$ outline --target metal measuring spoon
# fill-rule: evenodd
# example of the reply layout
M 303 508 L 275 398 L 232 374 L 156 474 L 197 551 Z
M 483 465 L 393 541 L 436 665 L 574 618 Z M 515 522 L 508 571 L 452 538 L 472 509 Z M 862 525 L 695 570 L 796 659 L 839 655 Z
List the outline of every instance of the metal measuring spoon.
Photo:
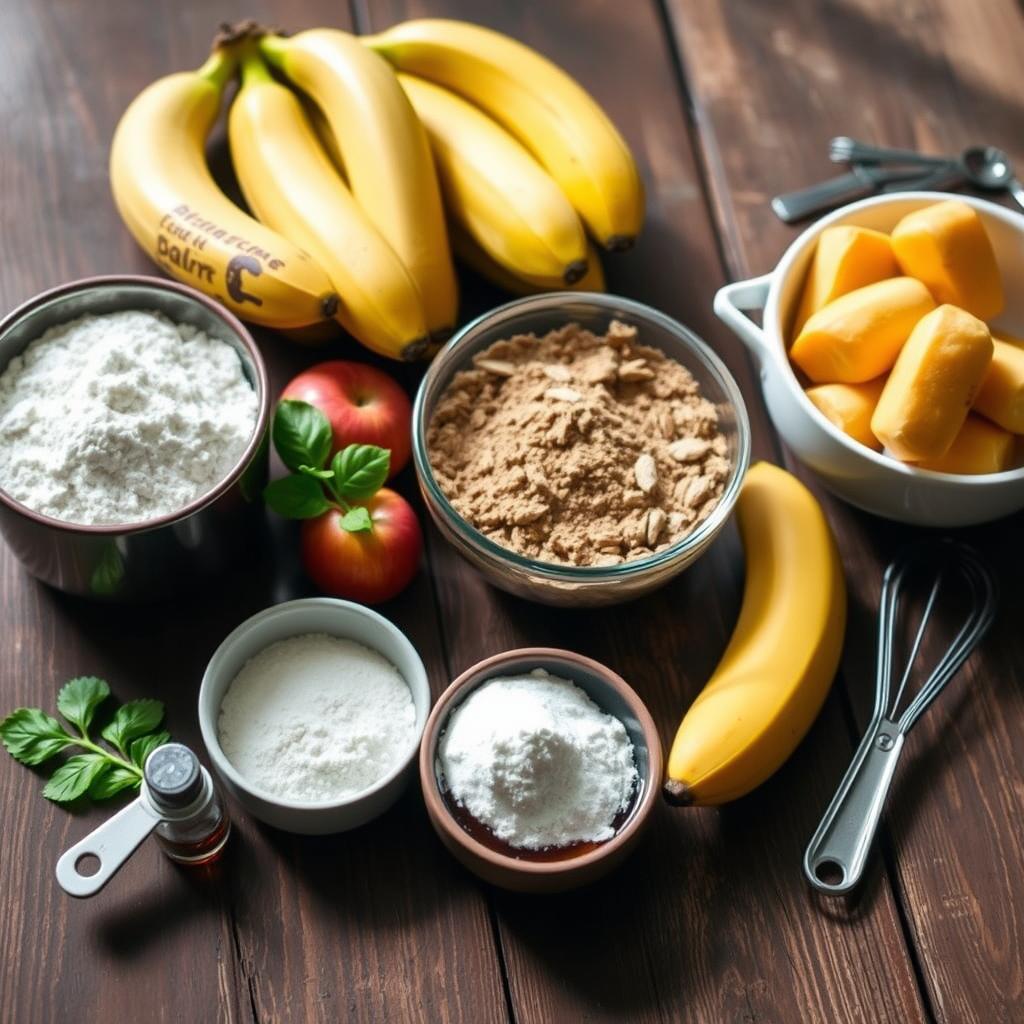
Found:
M 967 149 L 960 159 L 970 181 L 982 188 L 993 190 L 1007 189 L 1019 206 L 1024 207 L 1024 186 L 1016 177 L 1012 166 L 1006 153 L 993 146 L 980 146 Z

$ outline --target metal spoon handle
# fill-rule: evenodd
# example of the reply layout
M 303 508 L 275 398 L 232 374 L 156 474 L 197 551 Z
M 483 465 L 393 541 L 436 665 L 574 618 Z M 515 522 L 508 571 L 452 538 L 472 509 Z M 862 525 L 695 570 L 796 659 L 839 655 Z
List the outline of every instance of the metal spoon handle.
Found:
M 878 146 L 858 141 L 848 137 L 837 137 L 830 142 L 830 157 L 833 162 L 899 162 L 920 165 L 934 165 L 948 162 L 954 158 L 928 155 L 912 150 Z
M 1018 178 L 1012 178 L 1007 186 L 1008 190 L 1018 205 L 1024 208 L 1024 185 Z
M 863 175 L 853 171 L 806 188 L 776 196 L 771 201 L 772 209 L 780 219 L 787 223 L 797 221 L 818 212 L 854 199 L 865 197 L 875 191 L 875 184 Z
M 850 892 L 860 881 L 904 742 L 904 736 L 896 723 L 883 718 L 862 740 L 854 759 L 807 848 L 804 859 L 804 872 L 811 885 L 830 896 Z

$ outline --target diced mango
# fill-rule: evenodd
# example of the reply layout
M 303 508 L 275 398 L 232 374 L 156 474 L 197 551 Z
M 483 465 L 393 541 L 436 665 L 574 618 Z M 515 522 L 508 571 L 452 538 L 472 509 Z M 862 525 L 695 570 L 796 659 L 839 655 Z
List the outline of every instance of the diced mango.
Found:
M 902 349 L 883 390 L 871 420 L 872 432 L 895 458 L 914 462 L 939 459 L 948 451 L 961 428 L 992 358 L 993 344 L 987 326 L 969 313 L 948 304 L 940 306 L 920 320 Z
M 887 378 L 882 377 L 865 383 L 853 384 L 838 383 L 818 385 L 807 389 L 806 394 L 812 403 L 837 427 L 858 442 L 874 450 L 881 450 L 882 446 L 871 431 L 870 421 Z
M 851 225 L 836 225 L 822 230 L 804 283 L 801 301 L 793 326 L 793 334 L 798 334 L 810 316 L 837 298 L 862 287 L 901 274 L 888 236 L 881 232 Z
M 974 209 L 960 200 L 950 200 L 930 205 L 907 215 L 898 223 L 891 236 L 892 247 L 903 273 L 918 278 L 929 288 L 938 303 L 953 304 L 984 320 L 997 316 L 1004 306 L 1002 282 L 992 245 L 981 219 Z
M 840 297 L 812 315 L 804 326 L 790 350 L 791 358 L 814 383 L 862 383 L 880 376 L 892 367 L 902 346 L 919 320 L 936 306 L 928 290 L 921 282 L 909 277 L 896 277 L 868 285 Z
M 982 417 L 970 414 L 948 450 L 941 458 L 916 463 L 919 467 L 942 472 L 962 474 L 980 474 L 1001 472 L 1011 468 L 1014 460 L 1015 439 L 1011 433 L 989 422 Z
M 993 335 L 994 350 L 992 360 L 974 401 L 974 409 L 1006 430 L 1019 434 L 1024 434 L 1024 347 Z

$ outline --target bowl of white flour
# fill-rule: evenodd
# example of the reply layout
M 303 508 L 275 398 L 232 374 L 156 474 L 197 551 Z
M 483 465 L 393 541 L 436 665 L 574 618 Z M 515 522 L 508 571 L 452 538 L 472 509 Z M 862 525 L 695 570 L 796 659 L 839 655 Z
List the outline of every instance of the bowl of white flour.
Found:
M 201 732 L 213 766 L 224 785 L 255 818 L 275 827 L 300 834 L 328 834 L 356 828 L 382 813 L 398 798 L 410 778 L 431 704 L 429 685 L 424 665 L 409 639 L 383 616 L 361 605 L 332 598 L 306 598 L 275 605 L 246 620 L 225 639 L 210 660 L 200 688 L 198 710 Z
M 254 542 L 263 522 L 261 493 L 267 470 L 267 434 L 271 403 L 265 366 L 253 339 L 233 314 L 189 287 L 155 278 L 126 276 L 90 278 L 46 292 L 15 310 L 0 323 L 0 532 L 29 571 L 47 583 L 71 593 L 116 600 L 154 600 L 223 571 Z

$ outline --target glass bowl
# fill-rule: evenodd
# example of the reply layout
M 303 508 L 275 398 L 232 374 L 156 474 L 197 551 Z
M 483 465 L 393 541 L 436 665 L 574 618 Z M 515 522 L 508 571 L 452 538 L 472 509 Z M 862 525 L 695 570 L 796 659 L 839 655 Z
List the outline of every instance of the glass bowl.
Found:
M 686 327 L 648 306 L 621 297 L 595 293 L 559 292 L 519 299 L 492 310 L 463 327 L 437 355 L 418 389 L 413 415 L 413 452 L 415 469 L 427 509 L 443 537 L 492 584 L 515 595 L 546 604 L 581 607 L 613 604 L 635 598 L 665 584 L 697 559 L 706 550 L 730 516 L 750 459 L 750 428 L 741 393 L 731 374 L 707 344 Z M 496 341 L 529 332 L 539 336 L 573 321 L 596 333 L 604 334 L 613 319 L 637 327 L 640 343 L 658 348 L 690 370 L 705 398 L 716 406 L 720 429 L 726 439 L 731 470 L 716 508 L 690 534 L 664 550 L 616 565 L 579 567 L 530 559 L 501 546 L 479 532 L 458 513 L 441 490 L 431 469 L 426 446 L 426 432 L 439 398 L 458 371 L 471 368 L 473 356 Z

